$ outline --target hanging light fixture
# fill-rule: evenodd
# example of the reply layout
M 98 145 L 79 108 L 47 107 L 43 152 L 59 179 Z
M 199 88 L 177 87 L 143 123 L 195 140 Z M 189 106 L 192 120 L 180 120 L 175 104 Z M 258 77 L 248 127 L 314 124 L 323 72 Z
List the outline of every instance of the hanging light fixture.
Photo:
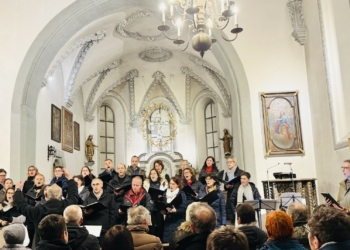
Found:
M 173 41 L 174 44 L 181 45 L 186 42 L 181 38 L 184 32 L 184 28 L 188 28 L 187 43 L 181 50 L 185 51 L 187 49 L 192 35 L 192 45 L 193 49 L 199 52 L 202 58 L 203 58 L 205 52 L 211 48 L 212 44 L 217 41 L 212 36 L 212 29 L 217 29 L 222 30 L 226 28 L 230 21 L 231 17 L 233 17 L 235 26 L 230 32 L 236 35 L 232 39 L 228 39 L 222 36 L 223 40 L 230 42 L 234 41 L 243 30 L 242 28 L 238 26 L 237 17 L 237 13 L 238 11 L 234 1 L 226 0 L 167 0 L 167 5 L 166 2 L 161 3 L 160 8 L 162 12 L 162 24 L 157 28 L 164 33 L 166 38 Z M 171 38 L 166 32 L 170 30 L 170 26 L 167 25 L 165 21 L 166 13 L 172 24 L 177 27 L 177 37 Z

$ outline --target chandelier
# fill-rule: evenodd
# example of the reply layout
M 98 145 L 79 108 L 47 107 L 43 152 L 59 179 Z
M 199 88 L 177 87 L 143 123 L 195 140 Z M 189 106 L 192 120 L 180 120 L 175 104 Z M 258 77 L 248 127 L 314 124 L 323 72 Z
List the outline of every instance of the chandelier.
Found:
M 224 30 L 230 22 L 230 18 L 233 17 L 235 26 L 230 32 L 236 35 L 231 39 L 227 39 L 221 35 L 224 40 L 230 42 L 234 41 L 243 30 L 242 28 L 238 26 L 237 17 L 237 8 L 234 1 L 226 0 L 167 0 L 167 5 L 164 1 L 160 7 L 162 14 L 162 25 L 158 26 L 158 30 L 162 31 L 167 39 L 171 40 L 179 46 L 186 42 L 182 39 L 184 31 L 186 32 L 185 28 L 187 28 L 187 43 L 184 48 L 180 48 L 183 52 L 187 49 L 189 44 L 191 35 L 192 35 L 192 45 L 193 49 L 199 52 L 202 58 L 203 58 L 205 52 L 210 49 L 212 44 L 217 41 L 212 36 L 212 29 Z M 165 23 L 166 15 L 171 20 L 171 24 L 177 27 L 177 35 L 175 38 L 171 38 L 166 32 L 170 30 L 170 26 Z

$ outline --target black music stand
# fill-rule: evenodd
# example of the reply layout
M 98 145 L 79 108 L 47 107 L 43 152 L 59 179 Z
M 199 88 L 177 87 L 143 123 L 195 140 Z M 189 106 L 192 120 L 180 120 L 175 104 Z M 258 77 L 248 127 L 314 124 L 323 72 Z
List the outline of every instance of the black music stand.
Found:
M 259 228 L 262 229 L 261 216 L 261 209 L 270 210 L 276 210 L 277 208 L 277 200 L 269 199 L 260 199 L 258 200 L 245 200 L 244 203 L 247 203 L 251 205 L 257 211 L 257 215 L 258 219 Z
M 292 203 L 300 203 L 304 205 L 306 205 L 305 199 L 303 197 L 302 199 L 301 193 L 281 193 L 281 208 L 287 209 L 286 208 Z

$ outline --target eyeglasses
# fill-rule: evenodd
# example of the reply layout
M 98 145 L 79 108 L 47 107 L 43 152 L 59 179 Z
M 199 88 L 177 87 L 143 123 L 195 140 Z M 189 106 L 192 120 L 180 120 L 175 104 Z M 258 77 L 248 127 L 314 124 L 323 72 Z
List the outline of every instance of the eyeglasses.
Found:
M 6 173 L 5 175 L 0 175 L 0 177 L 6 177 Z
M 342 165 L 341 169 L 344 170 L 349 170 L 350 168 L 348 167 L 343 167 Z

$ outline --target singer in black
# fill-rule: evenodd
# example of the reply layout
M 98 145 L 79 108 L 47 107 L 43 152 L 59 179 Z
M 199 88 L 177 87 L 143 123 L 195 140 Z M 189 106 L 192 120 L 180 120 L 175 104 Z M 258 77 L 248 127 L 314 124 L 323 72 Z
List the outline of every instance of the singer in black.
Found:
M 199 191 L 202 185 L 202 184 L 200 181 L 196 180 L 196 176 L 192 168 L 185 168 L 183 171 L 183 181 L 184 187 L 189 186 L 196 194 L 196 196 L 186 193 L 187 201 L 187 205 L 191 204 L 192 202 L 197 201 Z
M 251 177 L 250 173 L 246 172 L 242 172 L 244 173 L 241 173 L 241 183 L 237 183 L 234 188 L 230 197 L 230 203 L 231 209 L 234 215 L 235 213 L 237 204 L 243 203 L 246 200 L 257 200 L 261 198 L 259 192 L 254 183 L 250 182 L 249 181 Z

